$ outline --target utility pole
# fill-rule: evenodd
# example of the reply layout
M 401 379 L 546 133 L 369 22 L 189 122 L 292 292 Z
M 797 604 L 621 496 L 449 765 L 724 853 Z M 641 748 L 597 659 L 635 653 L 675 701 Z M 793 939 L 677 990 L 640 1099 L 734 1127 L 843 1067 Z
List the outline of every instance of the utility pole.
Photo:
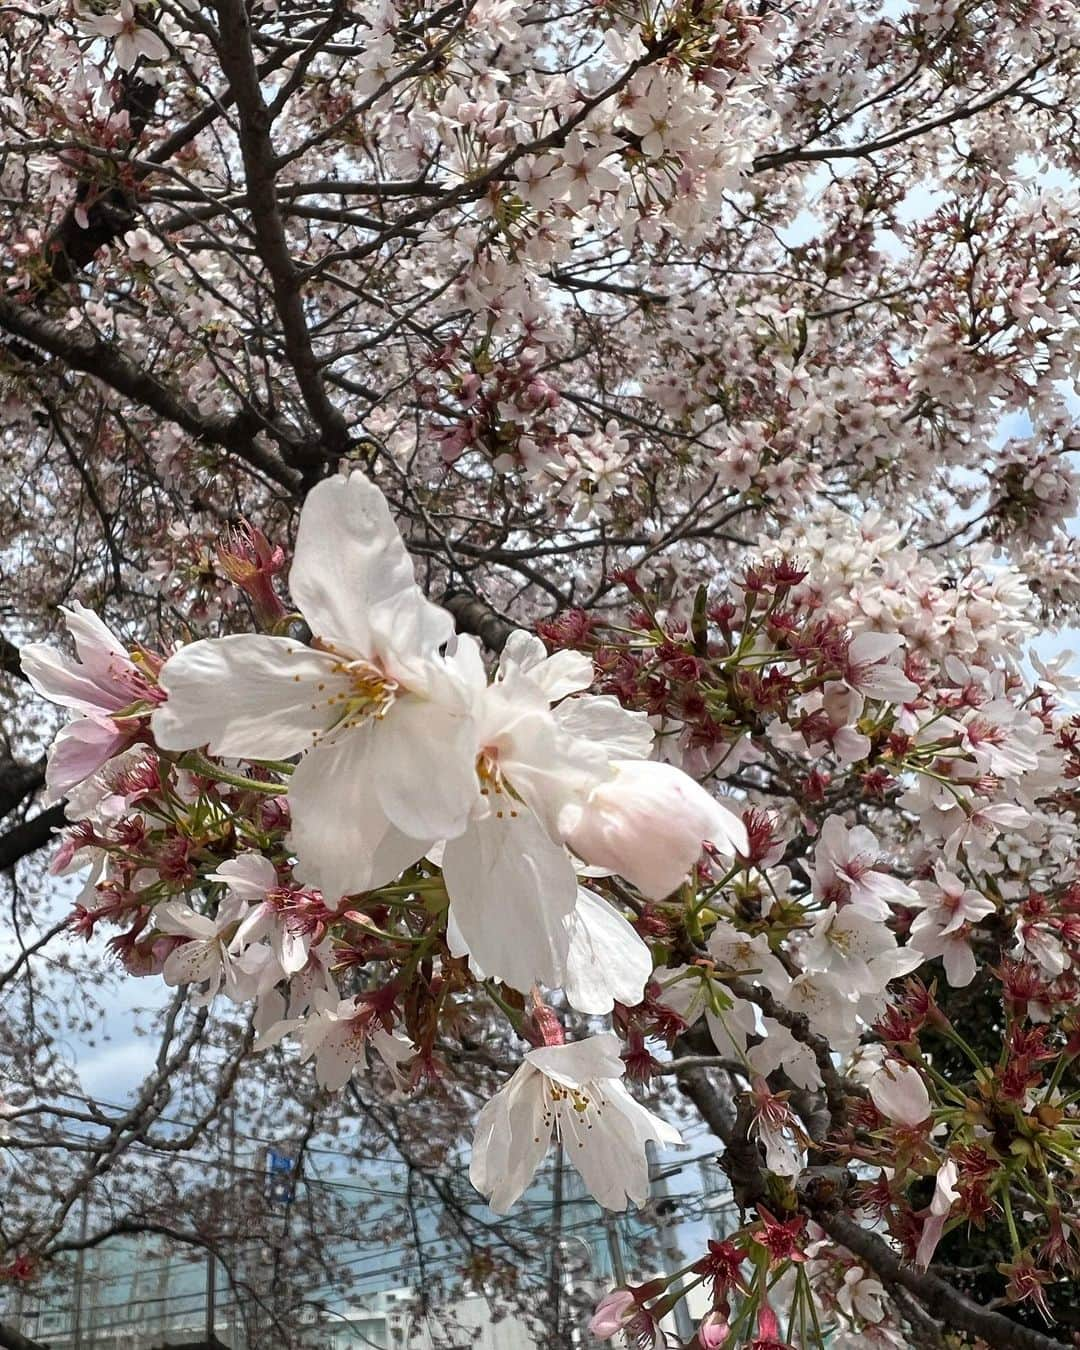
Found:
M 208 1345 L 212 1345 L 216 1338 L 216 1257 L 214 1251 L 208 1247 L 207 1252 L 205 1337 Z
M 86 1251 L 85 1242 L 88 1230 L 89 1181 L 82 1193 L 81 1202 L 79 1231 L 80 1247 L 77 1255 L 74 1281 L 73 1304 L 72 1350 L 82 1350 L 83 1345 L 82 1330 L 82 1317 Z
M 607 1244 L 615 1287 L 625 1287 L 627 1280 L 621 1245 L 621 1240 L 616 1217 L 611 1211 L 604 1209 L 602 1213 L 602 1220 L 605 1231 Z
M 555 1148 L 552 1199 L 551 1246 L 549 1282 L 549 1304 L 553 1329 L 552 1346 L 562 1348 L 562 1296 L 561 1246 L 563 1219 L 564 1191 L 564 1155 L 562 1143 L 558 1141 Z
M 666 1267 L 665 1274 L 671 1275 L 682 1267 L 683 1255 L 676 1238 L 675 1204 L 669 1190 L 664 1170 L 654 1162 L 654 1146 L 651 1142 L 646 1145 L 650 1156 L 652 1179 L 652 1193 L 661 1222 L 660 1232 L 662 1249 Z M 678 1335 L 683 1342 L 690 1343 L 695 1333 L 694 1323 L 684 1298 L 675 1305 L 674 1318 Z

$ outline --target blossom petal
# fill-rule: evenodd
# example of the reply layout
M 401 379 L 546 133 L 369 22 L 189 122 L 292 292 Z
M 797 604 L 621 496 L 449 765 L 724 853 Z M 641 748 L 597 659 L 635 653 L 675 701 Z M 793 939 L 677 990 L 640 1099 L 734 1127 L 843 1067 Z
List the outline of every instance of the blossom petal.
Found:
M 636 1101 L 619 1080 L 608 1080 L 602 1084 L 605 1100 L 602 1110 L 603 1127 L 581 1132 L 575 1149 L 568 1141 L 568 1157 L 599 1204 L 608 1209 L 623 1210 L 628 1200 L 637 1206 L 645 1203 L 651 1193 L 647 1143 L 652 1142 L 664 1145 L 680 1145 L 683 1141 L 678 1131 Z
M 443 858 L 443 873 L 455 927 L 448 935 L 454 956 L 470 955 L 485 976 L 499 979 L 524 992 L 537 982 L 554 988 L 562 985 L 569 939 L 564 921 L 576 902 L 577 880 L 566 850 L 552 842 L 532 813 L 523 808 L 512 816 L 507 809 L 500 819 L 495 811 L 473 822 L 465 834 L 447 843 Z
M 82 713 L 118 710 L 131 700 L 116 689 L 102 683 L 80 666 L 49 645 L 33 643 L 23 646 L 20 652 L 21 669 L 34 690 L 49 701 Z
M 609 757 L 615 760 L 644 759 L 650 754 L 655 736 L 646 713 L 627 710 L 612 695 L 586 695 L 564 700 L 553 712 L 553 716 L 562 730 L 575 737 L 583 737 L 594 745 L 602 747 Z
M 592 659 L 582 653 L 571 651 L 560 651 L 549 656 L 543 643 L 538 637 L 523 630 L 516 630 L 510 634 L 503 649 L 499 668 L 506 672 L 512 663 L 541 689 L 549 703 L 555 703 L 569 695 L 589 687 L 595 677 Z
M 328 743 L 321 743 L 301 760 L 290 779 L 289 798 L 292 814 L 291 845 L 297 856 L 296 874 L 305 884 L 317 887 L 330 902 L 350 893 L 367 890 L 391 881 L 426 852 L 432 840 L 420 841 L 406 836 L 388 820 L 374 792 L 372 746 L 381 728 L 371 723 Z
M 569 938 L 563 987 L 570 1006 L 582 1013 L 597 1015 L 611 1013 L 615 1000 L 630 1008 L 640 1003 L 652 972 L 652 953 L 627 920 L 613 906 L 584 888 L 578 890 L 577 904 L 566 920 Z
M 560 838 L 560 821 L 567 810 L 579 809 L 595 786 L 610 776 L 608 757 L 603 748 L 582 736 L 566 734 L 546 706 L 513 709 L 508 687 L 493 686 L 488 707 L 509 703 L 505 721 L 495 741 L 500 769 L 514 790 L 538 817 L 552 838 Z
M 208 874 L 208 879 L 224 883 L 233 894 L 250 903 L 262 902 L 268 892 L 278 885 L 277 872 L 272 862 L 262 854 L 247 852 L 224 862 L 213 872 Z
M 218 945 L 213 941 L 193 940 L 176 947 L 165 960 L 162 972 L 165 983 L 172 987 L 211 980 L 216 987 L 220 982 L 221 960 Z
M 483 1107 L 477 1120 L 470 1161 L 470 1180 L 496 1213 L 507 1213 L 525 1191 L 549 1147 L 552 1125 L 551 1118 L 545 1119 L 545 1085 L 542 1075 L 525 1062 L 518 1069 L 502 1090 Z
M 47 802 L 60 801 L 74 788 L 99 770 L 130 743 L 131 737 L 108 718 L 85 717 L 71 722 L 58 733 L 49 750 L 46 773 Z
M 606 1032 L 577 1041 L 555 1046 L 540 1047 L 527 1053 L 526 1060 L 549 1078 L 564 1086 L 573 1087 L 601 1079 L 617 1079 L 625 1073 L 625 1066 L 621 1060 L 619 1039 L 612 1033 Z
M 280 759 L 304 750 L 334 721 L 335 713 L 329 702 L 332 693 L 349 689 L 348 681 L 337 671 L 339 663 L 336 657 L 287 638 L 250 633 L 196 642 L 180 649 L 164 665 L 158 678 L 169 699 L 151 714 L 153 735 L 161 748 L 174 751 L 207 745 L 211 753 L 255 759 Z
M 363 474 L 357 471 L 346 477 L 339 474 L 316 485 L 306 498 L 301 515 L 288 587 L 315 634 L 323 641 L 353 656 L 380 656 L 377 646 L 412 647 L 422 640 L 432 653 L 454 633 L 451 615 L 428 602 L 416 586 L 412 563 L 382 492 Z M 405 635 L 386 632 L 390 618 L 407 624 Z M 378 621 L 373 620 L 372 609 L 389 601 L 408 601 L 384 609 Z
M 910 1127 L 920 1126 L 930 1119 L 931 1113 L 931 1103 L 921 1075 L 913 1065 L 891 1060 L 874 1073 L 869 1084 L 870 1095 L 877 1109 L 894 1124 Z
M 373 787 L 385 816 L 400 830 L 414 838 L 449 839 L 461 834 L 480 798 L 475 766 L 475 735 L 471 721 L 437 705 L 415 698 L 399 698 L 387 715 L 372 726 L 369 768 Z
M 168 901 L 155 907 L 153 916 L 157 930 L 166 934 L 205 939 L 213 939 L 217 933 L 217 925 L 211 917 L 197 912 L 178 899 Z

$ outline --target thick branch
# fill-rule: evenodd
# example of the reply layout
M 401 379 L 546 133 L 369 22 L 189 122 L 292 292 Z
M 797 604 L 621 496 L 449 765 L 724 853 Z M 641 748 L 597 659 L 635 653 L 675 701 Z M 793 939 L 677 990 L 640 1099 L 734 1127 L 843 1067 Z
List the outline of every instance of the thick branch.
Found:
M 454 618 L 456 627 L 459 632 L 471 634 L 479 638 L 484 645 L 494 652 L 501 651 L 515 627 L 479 598 L 465 593 L 450 593 L 443 598 L 442 605 Z
M 105 177 L 98 178 L 89 167 L 87 173 L 79 178 L 74 199 L 47 240 L 45 249 L 53 281 L 66 283 L 90 263 L 100 249 L 134 224 L 135 216 L 134 195 L 131 190 L 108 182 Z M 122 78 L 120 98 L 115 112 L 127 117 L 128 145 L 134 145 L 142 134 L 154 109 L 160 86 L 146 82 L 128 70 Z M 88 159 L 87 166 L 93 166 L 96 161 Z
M 0 1323 L 0 1347 L 4 1350 L 47 1350 L 46 1346 L 25 1336 L 13 1327 L 4 1323 Z
M 246 196 L 259 255 L 269 275 L 287 356 L 292 366 L 306 406 L 325 439 L 325 445 L 312 458 L 314 462 L 343 455 L 350 448 L 346 421 L 327 395 L 304 312 L 299 275 L 289 250 L 275 186 L 277 163 L 270 137 L 271 114 L 263 99 L 252 49 L 249 17 L 242 0 L 218 0 L 220 31 L 219 57 L 235 102 L 240 125 L 241 150 L 246 178 Z
M 0 296 L 0 327 L 15 337 L 59 359 L 69 367 L 96 378 L 109 387 L 172 422 L 199 439 L 231 451 L 292 493 L 299 489 L 301 477 L 256 442 L 255 434 L 262 424 L 258 414 L 250 410 L 230 416 L 204 416 L 146 369 L 141 368 L 114 346 L 95 337 L 69 331 L 56 323 Z
M 29 796 L 43 786 L 45 779 L 45 758 L 29 765 L 7 758 L 0 760 L 0 818 L 7 815 Z
M 20 648 L 0 633 L 0 672 L 13 676 L 25 681 L 27 677 L 22 669 Z
M 847 1248 L 880 1275 L 906 1289 L 949 1328 L 969 1332 L 1001 1350 L 1065 1350 L 1066 1343 L 1017 1323 L 987 1308 L 978 1305 L 930 1271 L 921 1271 L 909 1265 L 879 1236 L 865 1229 L 844 1214 L 816 1213 L 815 1217 L 832 1239 Z
M 0 836 L 0 872 L 9 869 L 24 857 L 49 843 L 55 831 L 65 824 L 63 804 L 58 804 L 21 823 Z

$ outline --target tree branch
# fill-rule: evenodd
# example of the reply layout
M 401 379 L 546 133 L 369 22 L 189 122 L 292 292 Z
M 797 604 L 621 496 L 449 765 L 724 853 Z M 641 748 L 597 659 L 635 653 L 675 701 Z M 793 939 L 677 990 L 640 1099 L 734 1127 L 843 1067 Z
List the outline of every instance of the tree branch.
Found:
M 8 870 L 24 857 L 49 843 L 55 831 L 66 823 L 63 804 L 57 804 L 16 826 L 0 836 L 0 872 Z
M 1027 1328 L 996 1312 L 977 1304 L 930 1271 L 921 1271 L 906 1263 L 881 1237 L 863 1228 L 843 1213 L 818 1212 L 814 1217 L 832 1239 L 847 1248 L 886 1280 L 897 1283 L 918 1299 L 921 1304 L 951 1329 L 959 1329 L 979 1337 L 997 1350 L 1066 1350 L 1067 1344 L 1033 1329 Z
M 453 615 L 457 631 L 477 636 L 484 645 L 494 652 L 501 652 L 509 636 L 514 630 L 514 625 L 500 615 L 479 597 L 463 593 L 450 593 L 443 597 L 441 604 Z
M 350 441 L 346 419 L 328 398 L 304 313 L 300 278 L 289 250 L 276 192 L 277 161 L 270 138 L 271 114 L 262 97 L 259 76 L 252 50 L 250 20 L 241 0 L 217 0 L 220 34 L 218 55 L 236 105 L 240 128 L 240 143 L 246 178 L 246 196 L 258 253 L 269 275 L 277 313 L 281 323 L 285 352 L 294 371 L 306 407 L 325 438 L 324 446 L 312 447 L 306 458 L 313 466 L 347 453 Z
M 20 648 L 0 633 L 0 672 L 26 681 L 27 677 L 22 669 Z
M 0 1346 L 5 1350 L 47 1350 L 46 1346 L 25 1336 L 13 1327 L 4 1323 L 0 1323 Z
M 43 757 L 33 764 L 23 764 L 13 759 L 0 759 L 0 819 L 7 815 L 29 796 L 43 786 L 45 779 L 45 759 Z
M 949 1328 L 966 1331 L 981 1338 L 994 1350 L 1067 1350 L 1067 1344 L 1017 1323 L 999 1313 L 979 1305 L 933 1273 L 921 1271 L 908 1264 L 883 1239 L 833 1208 L 833 1197 L 816 1203 L 812 1188 L 799 1193 L 806 1209 L 834 1241 L 847 1248 L 885 1281 L 903 1287 Z M 732 1119 L 731 1103 L 727 1101 L 704 1069 L 694 1068 L 679 1077 L 680 1090 L 693 1102 L 712 1131 L 725 1143 L 725 1165 L 737 1202 L 746 1208 L 764 1195 L 764 1176 L 760 1154 L 746 1132 L 746 1122 L 737 1115 Z
M 64 362 L 69 367 L 98 379 L 110 388 L 181 427 L 196 438 L 232 452 L 293 494 L 300 488 L 301 476 L 256 442 L 255 433 L 262 428 L 262 419 L 252 409 L 230 416 L 204 416 L 146 369 L 135 364 L 117 347 L 94 337 L 69 331 L 55 322 L 0 296 L 0 329 Z M 19 357 L 32 360 L 25 351 L 18 352 Z

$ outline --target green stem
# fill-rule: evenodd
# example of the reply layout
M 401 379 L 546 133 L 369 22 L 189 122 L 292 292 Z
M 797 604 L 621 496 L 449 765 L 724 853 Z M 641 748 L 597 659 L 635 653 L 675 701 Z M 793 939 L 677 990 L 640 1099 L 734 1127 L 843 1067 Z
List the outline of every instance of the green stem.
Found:
M 1009 1190 L 1009 1178 L 1007 1177 L 1001 1191 L 1002 1205 L 1008 1228 L 1014 1258 L 1019 1258 L 1022 1250 L 1014 1218 Z
M 519 1035 L 521 1035 L 523 1019 L 521 1014 L 509 1005 L 495 989 L 493 980 L 486 980 L 484 986 L 488 995 L 504 1014 Z
M 960 1033 L 956 1031 L 955 1027 L 950 1023 L 943 1033 L 959 1047 L 976 1069 L 982 1069 L 986 1067 L 981 1059 Z
M 247 790 L 255 791 L 269 795 L 281 795 L 285 785 L 278 783 L 272 783 L 251 779 L 239 774 L 233 774 L 208 759 L 197 751 L 190 751 L 180 761 L 180 767 L 198 775 Z
M 1073 1057 L 1063 1053 L 1059 1058 L 1056 1064 L 1051 1077 L 1047 1084 L 1041 1100 L 1044 1104 L 1048 1102 L 1058 1087 L 1065 1070 Z

